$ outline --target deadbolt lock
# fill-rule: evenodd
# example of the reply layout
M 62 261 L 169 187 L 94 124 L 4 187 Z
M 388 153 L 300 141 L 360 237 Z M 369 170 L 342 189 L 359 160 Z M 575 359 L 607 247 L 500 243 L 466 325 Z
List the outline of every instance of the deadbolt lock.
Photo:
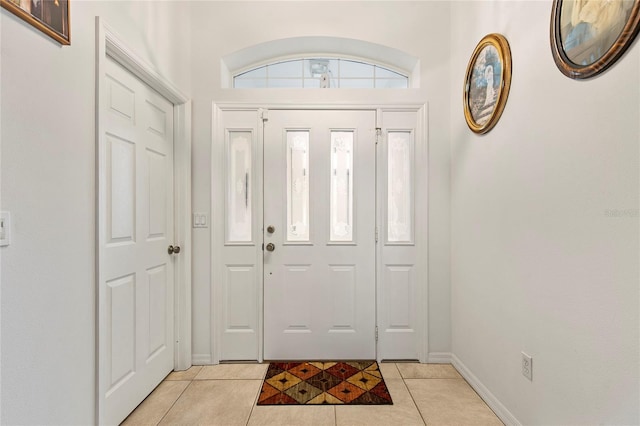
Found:
M 273 225 L 269 225 L 267 228 L 267 232 L 270 234 L 273 234 L 275 231 L 275 227 Z

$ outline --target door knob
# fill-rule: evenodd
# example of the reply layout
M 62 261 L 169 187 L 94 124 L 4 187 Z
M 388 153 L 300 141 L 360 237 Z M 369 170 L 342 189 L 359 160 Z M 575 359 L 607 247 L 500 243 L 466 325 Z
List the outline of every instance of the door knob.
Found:
M 170 245 L 168 248 L 168 253 L 171 254 L 179 254 L 181 250 L 180 246 L 176 246 Z
M 268 243 L 266 246 L 266 250 L 270 252 L 273 252 L 275 249 L 275 245 L 272 243 Z
M 273 225 L 269 225 L 267 228 L 267 232 L 270 234 L 273 234 L 275 231 L 275 227 Z

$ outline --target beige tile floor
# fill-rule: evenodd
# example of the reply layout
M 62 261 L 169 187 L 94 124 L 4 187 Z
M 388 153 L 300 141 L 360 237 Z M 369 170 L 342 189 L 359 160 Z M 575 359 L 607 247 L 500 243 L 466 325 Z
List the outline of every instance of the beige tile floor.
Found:
M 383 363 L 379 366 L 393 399 L 394 405 L 369 406 L 256 406 L 257 399 L 268 364 L 224 364 L 213 366 L 195 366 L 186 371 L 171 373 L 137 408 L 122 425 L 220 425 L 224 426 L 293 425 L 369 425 L 397 426 L 407 425 L 503 425 L 499 419 L 451 365 L 445 364 Z

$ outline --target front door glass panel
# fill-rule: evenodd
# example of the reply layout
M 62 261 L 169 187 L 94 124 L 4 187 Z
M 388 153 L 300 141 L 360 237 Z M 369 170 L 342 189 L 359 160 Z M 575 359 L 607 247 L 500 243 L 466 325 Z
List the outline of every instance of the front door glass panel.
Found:
M 287 150 L 287 240 L 291 242 L 309 242 L 309 236 L 309 131 L 290 131 L 286 131 Z
M 228 135 L 228 159 L 227 164 L 228 170 L 227 179 L 227 242 L 250 242 L 252 238 L 251 178 L 252 158 L 251 142 L 252 138 L 252 133 L 248 131 L 230 131 Z
M 387 175 L 388 179 L 387 186 L 387 241 L 393 243 L 408 243 L 412 241 L 412 169 L 412 155 L 413 148 L 412 133 L 407 131 L 389 131 L 388 136 L 388 154 L 387 158 L 388 166 Z
M 335 242 L 349 242 L 353 240 L 353 157 L 354 135 L 354 131 L 331 131 L 331 178 L 330 201 L 330 241 Z

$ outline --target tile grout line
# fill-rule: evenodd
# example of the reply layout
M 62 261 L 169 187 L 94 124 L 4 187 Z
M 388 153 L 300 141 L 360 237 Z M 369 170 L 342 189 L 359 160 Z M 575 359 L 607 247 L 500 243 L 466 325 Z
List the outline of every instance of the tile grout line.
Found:
M 170 411 L 175 405 L 185 392 L 191 385 L 193 383 L 193 379 L 189 381 L 189 383 L 182 391 L 176 399 L 167 410 L 156 424 L 156 426 L 158 426 L 164 419 Z M 167 380 L 163 380 L 163 382 L 165 381 Z
M 412 401 L 422 420 L 424 425 L 426 426 L 427 424 L 426 420 L 417 404 L 413 395 L 408 387 L 404 377 L 401 372 L 401 374 L 403 383 L 406 389 L 410 396 Z
M 258 387 L 258 390 L 253 402 L 248 416 L 246 421 L 245 425 L 248 426 L 249 423 L 254 409 L 256 406 L 260 393 L 261 393 L 262 385 L 263 382 L 261 382 Z
M 258 387 L 258 391 L 251 408 L 249 415 L 247 419 L 246 426 L 248 426 L 249 423 L 254 409 L 257 405 L 258 400 L 261 393 L 268 370 L 270 363 L 269 363 L 266 368 L 264 374 L 263 374 Z

